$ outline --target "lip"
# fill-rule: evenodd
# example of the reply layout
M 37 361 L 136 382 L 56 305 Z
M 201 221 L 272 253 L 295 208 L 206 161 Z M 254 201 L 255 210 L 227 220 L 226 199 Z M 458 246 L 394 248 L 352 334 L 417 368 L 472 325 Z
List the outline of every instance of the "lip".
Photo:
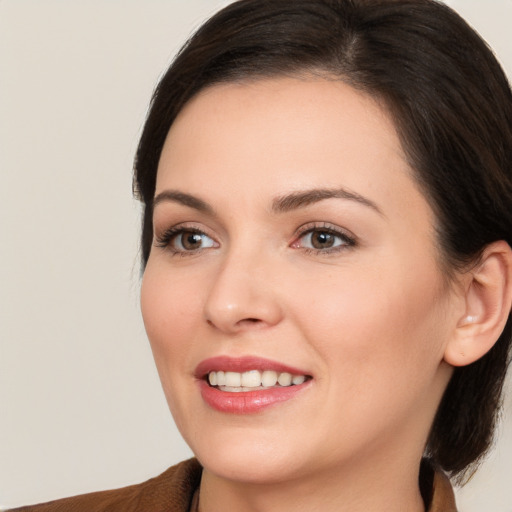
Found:
M 251 370 L 272 370 L 281 373 L 286 372 L 295 375 L 309 375 L 306 371 L 283 364 L 279 362 L 255 356 L 234 357 L 228 356 L 219 356 L 207 359 L 199 363 L 194 372 L 196 378 L 203 379 L 210 371 L 229 371 L 242 373 Z
M 224 355 L 204 360 L 196 368 L 195 375 L 198 380 L 201 395 L 205 403 L 213 409 L 223 413 L 240 414 L 253 414 L 274 406 L 280 403 L 290 400 L 310 386 L 312 379 L 308 379 L 303 384 L 242 392 L 226 392 L 210 386 L 206 380 L 207 374 L 212 371 L 231 371 L 240 373 L 251 370 L 271 370 L 282 373 L 286 372 L 296 375 L 309 375 L 305 371 L 272 360 L 251 356 L 235 358 Z

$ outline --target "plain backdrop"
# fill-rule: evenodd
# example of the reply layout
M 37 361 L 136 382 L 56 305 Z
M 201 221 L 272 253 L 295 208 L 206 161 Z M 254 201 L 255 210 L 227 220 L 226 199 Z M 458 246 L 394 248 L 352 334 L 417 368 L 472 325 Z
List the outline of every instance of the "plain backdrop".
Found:
M 180 45 L 204 18 L 229 2 L 214 0 L 0 0 L 0 503 L 0 507 L 33 503 L 96 490 L 118 487 L 145 480 L 191 454 L 173 424 L 162 393 L 139 312 L 139 205 L 131 197 L 132 159 L 153 87 Z M 499 438 L 493 454 L 472 481 L 458 494 L 460 512 L 512 512 L 512 395 L 509 391 Z M 509 30 L 512 19 L 512 0 L 451 0 L 451 4 L 487 39 L 510 74 L 512 70 L 512 41 Z

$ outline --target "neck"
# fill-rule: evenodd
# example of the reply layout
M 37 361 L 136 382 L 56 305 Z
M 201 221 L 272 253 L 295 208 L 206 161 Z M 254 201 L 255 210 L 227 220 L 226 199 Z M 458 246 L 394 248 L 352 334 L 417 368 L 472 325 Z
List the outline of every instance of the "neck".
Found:
M 281 512 L 291 510 L 295 512 L 304 512 L 314 510 L 329 512 L 397 512 L 405 510 L 409 512 L 424 512 L 425 508 L 420 492 L 418 481 L 418 464 L 406 465 L 400 464 L 390 467 L 389 459 L 379 464 L 374 461 L 370 464 L 358 462 L 316 473 L 312 479 L 310 472 L 307 477 L 296 476 L 295 478 L 271 483 L 257 483 L 233 481 L 213 474 L 205 468 L 201 482 L 199 504 L 199 512 L 210 512 L 224 510 L 236 510 L 240 512 Z

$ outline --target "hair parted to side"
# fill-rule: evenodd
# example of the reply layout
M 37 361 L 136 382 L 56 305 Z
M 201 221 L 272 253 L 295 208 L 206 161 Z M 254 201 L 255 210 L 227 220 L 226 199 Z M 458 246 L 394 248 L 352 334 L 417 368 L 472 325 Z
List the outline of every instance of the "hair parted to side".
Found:
M 153 234 L 152 207 L 159 158 L 168 132 L 174 120 L 187 101 L 204 88 L 219 83 L 286 75 L 305 76 L 313 74 L 338 79 L 378 99 L 392 116 L 414 175 L 436 214 L 438 245 L 446 274 L 472 263 L 489 243 L 502 239 L 512 246 L 512 94 L 505 75 L 485 42 L 450 8 L 433 0 L 242 0 L 229 5 L 206 22 L 184 46 L 156 88 L 136 155 L 134 177 L 134 191 L 144 205 L 142 233 L 142 257 L 144 266 L 150 254 Z M 497 343 L 482 359 L 466 367 L 456 368 L 437 413 L 426 450 L 433 463 L 461 480 L 476 464 L 491 444 L 505 376 L 510 359 L 512 324 L 510 315 L 505 329 Z

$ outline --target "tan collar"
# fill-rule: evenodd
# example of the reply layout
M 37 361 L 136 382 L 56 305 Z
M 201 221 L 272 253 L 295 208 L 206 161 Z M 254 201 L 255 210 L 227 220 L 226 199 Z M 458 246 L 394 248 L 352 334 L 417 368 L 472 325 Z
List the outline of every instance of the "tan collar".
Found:
M 432 502 L 427 512 L 457 512 L 454 494 L 450 481 L 444 473 L 440 471 L 436 471 L 434 477 Z
M 199 503 L 199 486 L 195 491 L 190 505 L 189 512 L 199 512 L 199 507 L 198 509 Z

